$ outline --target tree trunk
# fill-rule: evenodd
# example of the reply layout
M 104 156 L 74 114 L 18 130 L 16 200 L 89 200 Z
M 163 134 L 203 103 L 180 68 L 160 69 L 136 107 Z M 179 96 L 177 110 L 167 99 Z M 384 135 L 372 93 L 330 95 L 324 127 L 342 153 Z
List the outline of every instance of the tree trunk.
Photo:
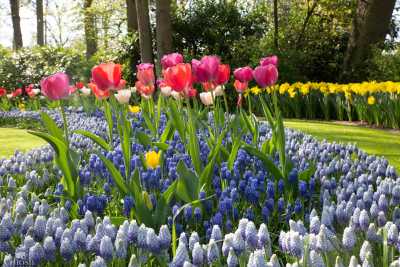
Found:
M 36 3 L 36 10 L 37 28 L 37 44 L 41 46 L 44 45 L 44 26 L 43 7 L 43 0 L 37 0 Z
M 138 24 L 137 17 L 135 0 L 126 0 L 127 10 L 127 25 L 128 31 L 129 33 L 136 32 L 138 29 Z
M 171 11 L 171 0 L 156 0 L 156 26 L 157 48 L 157 52 L 158 62 L 161 62 L 162 55 L 172 52 L 172 30 L 170 13 Z
M 386 36 L 389 32 L 390 23 L 396 0 L 358 0 L 355 15 L 354 15 L 352 28 L 344 61 L 343 72 L 343 77 L 349 77 L 356 69 L 360 69 L 367 59 L 369 58 L 372 46 L 382 44 L 384 41 Z
M 10 4 L 12 20 L 13 28 L 13 39 L 14 49 L 19 49 L 23 47 L 23 43 L 21 30 L 20 21 L 20 17 L 19 12 L 20 4 L 19 0 L 10 0 Z
M 141 59 L 142 63 L 149 63 L 153 62 L 153 57 L 152 40 L 150 24 L 148 0 L 136 0 L 136 7 L 138 22 L 139 39 Z
M 93 13 L 90 9 L 92 5 L 93 1 L 94 0 L 85 0 L 84 3 L 84 27 L 86 46 L 86 58 L 88 59 L 96 53 L 97 49 L 97 32 L 96 28 L 95 17 Z
M 279 37 L 279 30 L 278 13 L 278 0 L 274 0 L 274 7 L 273 5 L 274 13 L 274 45 L 276 50 L 280 49 L 279 48 L 279 41 L 278 43 Z

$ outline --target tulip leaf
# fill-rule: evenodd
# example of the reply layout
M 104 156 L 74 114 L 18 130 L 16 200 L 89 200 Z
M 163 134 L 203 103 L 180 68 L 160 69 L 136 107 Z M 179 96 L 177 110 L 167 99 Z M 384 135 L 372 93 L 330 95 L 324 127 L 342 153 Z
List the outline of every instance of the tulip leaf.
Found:
M 127 195 L 129 193 L 128 188 L 121 174 L 117 169 L 112 162 L 100 153 L 97 154 L 103 162 L 107 169 L 110 173 L 113 179 L 119 190 L 123 195 Z
M 161 136 L 160 141 L 160 142 L 164 143 L 168 140 L 171 139 L 174 133 L 174 128 L 171 121 L 169 119 L 164 130 Z
M 152 141 L 151 142 L 151 138 L 143 132 L 139 131 L 136 132 L 136 137 L 141 144 L 146 147 L 146 146 L 150 146 Z
M 179 161 L 179 162 L 176 169 L 179 176 L 176 193 L 179 198 L 186 202 L 190 202 L 193 201 L 198 198 L 200 186 L 199 185 L 199 178 L 196 176 L 197 175 L 188 169 L 183 161 Z
M 157 207 L 154 214 L 154 222 L 156 227 L 158 228 L 165 222 L 168 215 L 168 211 L 171 209 L 168 209 L 170 203 L 175 193 L 177 186 L 178 182 L 176 179 L 159 198 L 157 201 Z
M 132 194 L 135 200 L 135 213 L 134 215 L 139 223 L 143 223 L 147 225 L 153 226 L 153 223 L 151 211 L 149 210 L 144 201 L 142 193 L 142 188 L 140 182 L 140 174 L 138 168 L 136 168 L 131 178 L 130 185 L 131 194 Z
M 239 149 L 241 145 L 241 141 L 240 137 L 236 137 L 234 141 L 233 146 L 228 159 L 228 166 L 229 170 L 233 170 L 234 163 L 236 159 Z
M 169 147 L 169 145 L 165 143 L 159 142 L 153 142 L 153 145 L 164 151 L 168 149 Z
M 198 175 L 201 173 L 201 168 L 200 150 L 198 138 L 194 124 L 193 120 L 189 119 L 188 130 L 189 140 L 188 149 L 187 149 L 191 157 L 195 170 Z M 190 110 L 187 112 L 191 112 Z
M 45 133 L 38 132 L 32 131 L 27 131 L 31 134 L 39 137 L 43 139 L 51 145 L 54 150 L 56 154 L 55 159 L 56 164 L 60 169 L 62 171 L 66 187 L 67 194 L 73 199 L 76 200 L 76 187 L 77 183 L 74 181 L 77 180 L 78 174 L 76 167 L 73 163 L 70 157 L 69 150 L 65 143 L 61 140 L 49 134 Z
M 65 143 L 65 139 L 63 133 L 63 132 L 57 125 L 53 119 L 45 112 L 41 112 L 40 115 L 43 123 L 50 135 L 54 136 L 56 138 Z
M 110 220 L 113 225 L 119 226 L 123 224 L 126 219 L 125 217 L 121 216 L 113 216 L 109 218 L 111 219 Z
M 246 152 L 256 157 L 262 161 L 264 165 L 265 168 L 273 175 L 276 180 L 284 178 L 281 172 L 270 157 L 264 154 L 258 150 L 254 147 L 243 142 L 242 143 L 242 148 L 246 150 Z
M 298 179 L 304 181 L 309 182 L 312 176 L 315 174 L 316 168 L 315 164 L 311 164 L 306 170 L 304 170 L 298 174 Z
M 152 133 L 154 136 L 157 132 L 157 130 L 154 125 L 154 124 L 151 120 L 149 116 L 146 112 L 142 112 L 141 115 L 143 118 L 147 127 Z
M 96 135 L 89 131 L 81 130 L 75 130 L 74 133 L 82 135 L 90 139 L 95 143 L 104 149 L 104 150 L 109 151 L 111 150 L 109 144 L 102 138 Z
M 171 100 L 169 103 L 169 119 L 172 121 L 175 128 L 176 129 L 177 129 L 183 143 L 186 143 L 185 132 L 185 125 L 182 118 L 182 114 L 179 113 L 178 110 L 176 103 L 176 102 Z

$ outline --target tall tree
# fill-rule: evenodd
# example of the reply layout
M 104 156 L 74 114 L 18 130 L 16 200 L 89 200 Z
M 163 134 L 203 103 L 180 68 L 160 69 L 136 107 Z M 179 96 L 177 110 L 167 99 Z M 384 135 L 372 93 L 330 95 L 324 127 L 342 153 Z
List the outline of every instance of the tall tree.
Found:
M 127 10 L 127 24 L 128 32 L 133 33 L 131 32 L 136 32 L 138 29 L 138 25 L 136 9 L 136 3 L 135 5 L 136 0 L 126 0 Z
M 150 25 L 149 12 L 148 0 L 136 0 L 136 7 L 138 23 L 139 39 L 140 47 L 141 61 L 146 63 L 153 62 L 153 57 L 152 38 Z
M 279 42 L 278 44 L 279 36 L 278 11 L 278 0 L 274 0 L 273 4 L 274 4 L 273 8 L 274 22 L 274 43 L 275 49 L 278 49 L 279 47 Z
M 44 45 L 44 25 L 43 6 L 43 0 L 37 0 L 36 3 L 36 11 L 37 29 L 37 44 L 41 46 Z
M 378 45 L 384 42 L 386 36 L 389 32 L 390 23 L 396 0 L 358 0 L 356 10 L 354 15 L 352 28 L 344 61 L 343 73 L 344 77 L 348 76 L 357 68 L 363 65 L 369 56 L 373 45 Z
M 157 48 L 157 52 L 158 62 L 160 62 L 163 55 L 168 53 L 172 51 L 172 35 L 171 16 L 170 11 L 171 13 L 171 0 L 156 0 L 156 30 Z
M 20 4 L 19 0 L 10 0 L 11 13 L 13 28 L 13 39 L 14 49 L 19 49 L 23 47 L 23 43 L 21 30 L 20 21 L 20 17 L 19 12 Z
M 93 1 L 94 0 L 84 0 L 84 27 L 86 46 L 86 56 L 88 59 L 97 52 L 97 32 L 96 28 L 95 17 L 91 9 Z

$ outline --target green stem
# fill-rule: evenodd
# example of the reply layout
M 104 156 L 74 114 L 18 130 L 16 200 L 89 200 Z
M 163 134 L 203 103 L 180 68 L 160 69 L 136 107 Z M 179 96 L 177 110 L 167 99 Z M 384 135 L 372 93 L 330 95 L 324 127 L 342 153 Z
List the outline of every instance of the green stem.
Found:
M 63 125 L 65 138 L 67 145 L 69 145 L 68 126 L 67 123 L 67 119 L 65 114 L 64 105 L 64 104 L 61 99 L 59 105 L 60 105 L 60 109 L 63 121 Z
M 229 109 L 227 99 L 225 92 L 224 90 L 223 95 L 225 107 L 225 111 L 229 114 Z

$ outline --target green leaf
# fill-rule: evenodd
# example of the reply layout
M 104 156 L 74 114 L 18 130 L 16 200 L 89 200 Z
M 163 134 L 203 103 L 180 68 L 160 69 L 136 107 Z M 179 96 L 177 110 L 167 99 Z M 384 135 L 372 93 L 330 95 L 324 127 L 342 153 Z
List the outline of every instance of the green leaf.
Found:
M 127 195 L 129 193 L 128 188 L 121 174 L 117 169 L 112 162 L 100 153 L 97 153 L 97 154 L 103 162 L 110 173 L 113 179 L 119 190 L 123 195 Z
M 90 139 L 95 143 L 104 149 L 104 150 L 109 151 L 112 149 L 110 147 L 104 139 L 96 135 L 89 131 L 81 130 L 75 130 L 74 133 L 82 135 Z
M 177 129 L 183 143 L 186 143 L 185 132 L 185 123 L 184 123 L 182 118 L 182 114 L 179 113 L 178 110 L 176 102 L 171 100 L 169 103 L 169 118 L 172 122 L 175 129 Z
M 108 126 L 109 138 L 109 142 L 110 146 L 111 146 L 113 139 L 113 124 L 112 111 L 109 103 L 105 100 L 104 101 L 104 115 L 106 119 Z
M 179 198 L 186 202 L 190 202 L 198 198 L 200 188 L 199 183 L 199 179 L 196 175 L 196 174 L 189 170 L 186 166 L 183 161 L 179 161 L 179 162 L 176 169 L 179 176 L 178 181 L 177 187 L 177 191 L 176 193 Z
M 242 120 L 246 126 L 249 131 L 254 135 L 255 134 L 255 130 L 248 116 L 245 112 L 246 111 L 241 110 L 240 114 L 242 119 Z
M 47 113 L 43 112 L 41 112 L 40 115 L 45 127 L 50 134 L 58 139 L 63 142 L 66 143 L 65 139 L 63 135 L 63 130 L 60 129 L 55 122 Z
M 159 142 L 153 142 L 153 145 L 164 151 L 168 149 L 169 147 L 169 145 L 165 143 Z
M 266 103 L 262 95 L 259 96 L 261 97 L 259 97 L 263 112 L 266 119 L 270 125 L 271 128 L 275 127 L 274 126 L 274 122 L 272 114 L 270 109 Z
M 143 132 L 139 131 L 136 132 L 136 137 L 140 143 L 144 146 L 150 146 L 152 141 L 151 142 L 151 138 L 148 135 Z
M 256 157 L 262 161 L 264 165 L 265 168 L 273 175 L 275 179 L 284 179 L 283 175 L 279 169 L 270 157 L 264 154 L 258 150 L 254 147 L 242 142 L 242 148 L 244 149 L 250 154 Z
M 196 173 L 200 175 L 202 167 L 200 156 L 200 150 L 198 138 L 194 124 L 193 120 L 189 119 L 188 132 L 189 138 L 188 151 L 191 157 Z M 189 112 L 191 112 L 190 109 Z
M 143 118 L 147 127 L 152 133 L 154 136 L 157 132 L 157 130 L 154 125 L 154 124 L 151 120 L 149 116 L 146 112 L 142 112 L 141 115 Z
M 114 216 L 110 217 L 110 220 L 113 225 L 119 226 L 123 224 L 123 223 L 126 219 L 125 217 L 121 216 Z
M 311 164 L 311 166 L 305 170 L 301 172 L 298 174 L 299 180 L 300 180 L 304 181 L 309 182 L 309 181 L 311 177 L 311 176 L 315 174 L 316 168 L 315 164 Z
M 161 196 L 157 201 L 157 207 L 154 213 L 154 222 L 158 228 L 164 223 L 165 223 L 167 217 L 170 210 L 169 205 L 176 191 L 177 186 L 178 182 L 176 179 L 167 189 Z
M 49 134 L 39 132 L 29 131 L 27 132 L 31 134 L 39 137 L 43 139 L 51 145 L 54 150 L 56 154 L 55 158 L 55 162 L 62 172 L 64 177 L 66 188 L 67 193 L 72 199 L 76 200 L 77 194 L 76 185 L 77 185 L 76 181 L 78 177 L 78 173 L 75 165 L 70 157 L 69 150 L 65 143 L 59 139 Z
M 137 220 L 139 223 L 143 223 L 147 225 L 154 226 L 153 223 L 152 214 L 151 212 L 146 205 L 142 196 L 142 189 L 140 181 L 140 174 L 138 168 L 136 168 L 131 178 L 131 180 L 129 186 L 132 194 L 135 200 L 135 213 L 134 215 Z
M 236 137 L 238 138 L 235 138 L 232 149 L 230 155 L 228 159 L 228 167 L 232 172 L 233 168 L 234 162 L 236 159 L 238 151 L 241 145 L 241 141 L 240 137 Z

